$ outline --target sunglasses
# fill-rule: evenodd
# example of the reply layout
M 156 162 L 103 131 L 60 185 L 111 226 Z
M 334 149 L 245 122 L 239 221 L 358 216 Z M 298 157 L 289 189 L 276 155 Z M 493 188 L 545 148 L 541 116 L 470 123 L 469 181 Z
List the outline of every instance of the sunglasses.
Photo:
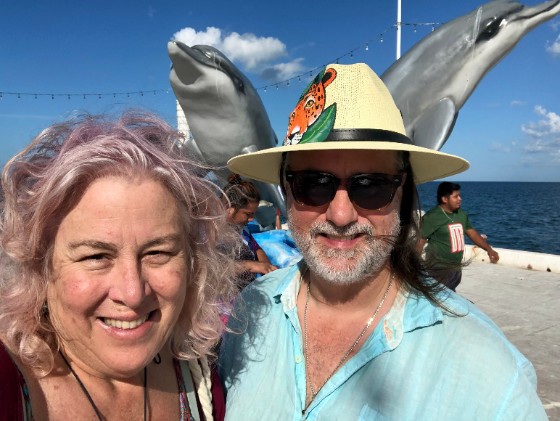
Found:
M 345 180 L 347 194 L 352 203 L 365 210 L 379 210 L 391 203 L 398 187 L 402 184 L 403 174 L 394 175 L 378 173 L 355 174 Z M 287 170 L 285 174 L 286 180 L 290 186 L 294 199 L 301 204 L 315 207 L 322 206 L 332 201 L 342 180 L 329 173 L 308 170 L 300 171 Z

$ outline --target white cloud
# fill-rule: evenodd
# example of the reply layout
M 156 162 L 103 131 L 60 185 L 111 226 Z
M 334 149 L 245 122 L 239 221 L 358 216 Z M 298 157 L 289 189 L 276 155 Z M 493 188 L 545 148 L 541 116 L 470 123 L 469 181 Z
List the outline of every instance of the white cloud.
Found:
M 222 44 L 221 30 L 217 28 L 213 27 L 209 27 L 204 31 L 197 32 L 194 28 L 186 27 L 175 33 L 172 38 L 185 44 L 189 46 L 193 46 L 199 44 L 205 45 L 209 45 L 219 49 L 221 48 Z
M 205 31 L 197 31 L 193 28 L 187 27 L 175 33 L 172 38 L 189 46 L 200 44 L 213 46 L 221 51 L 233 62 L 238 64 L 246 70 L 263 74 L 275 75 L 275 77 L 269 77 L 268 80 L 281 80 L 290 77 L 305 69 L 301 63 L 303 59 L 298 59 L 285 63 L 273 63 L 281 58 L 288 55 L 286 45 L 277 38 L 269 37 L 260 37 L 251 33 L 240 34 L 236 32 L 224 33 L 221 29 L 214 27 L 207 27 Z
M 547 148 L 548 145 L 546 141 L 543 141 L 539 139 L 537 139 L 524 147 L 524 151 L 531 153 L 537 153 L 546 152 Z
M 517 100 L 512 100 L 510 103 L 511 106 L 522 106 L 526 105 L 526 103 L 525 101 Z
M 542 164 L 545 165 L 551 163 L 556 165 L 560 164 L 560 138 L 549 140 L 536 139 L 524 147 L 523 153 L 527 159 L 532 156 Z
M 272 81 L 285 80 L 289 79 L 297 75 L 302 74 L 306 70 L 302 63 L 303 59 L 299 58 L 287 63 L 280 63 L 269 67 L 265 69 L 261 72 L 261 77 L 266 80 Z
M 560 134 L 560 115 L 553 112 L 547 111 L 543 106 L 538 105 L 534 109 L 535 113 L 543 117 L 545 117 L 537 122 L 530 122 L 521 126 L 522 131 L 532 137 L 537 138 L 541 138 L 556 134 Z
M 271 37 L 259 37 L 249 33 L 241 35 L 234 32 L 223 38 L 223 52 L 233 61 L 241 62 L 247 69 L 252 70 L 256 69 L 264 63 L 268 63 L 279 58 L 287 55 L 285 44 L 279 40 Z
M 522 131 L 532 138 L 530 142 L 524 146 L 523 151 L 525 155 L 525 162 L 529 162 L 533 160 L 528 157 L 539 154 L 540 158 L 535 158 L 543 164 L 549 163 L 555 165 L 560 165 L 560 115 L 554 112 L 550 111 L 539 105 L 534 108 L 535 113 L 543 118 L 536 122 L 529 122 L 521 127 Z M 542 157 L 543 154 L 547 157 Z
M 552 44 L 547 43 L 546 50 L 548 53 L 555 57 L 560 56 L 560 34 Z

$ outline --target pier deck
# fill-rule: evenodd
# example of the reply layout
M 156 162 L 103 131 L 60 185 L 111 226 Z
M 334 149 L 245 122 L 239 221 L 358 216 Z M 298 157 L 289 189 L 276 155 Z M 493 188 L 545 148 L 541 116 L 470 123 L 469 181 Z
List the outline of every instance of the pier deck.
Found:
M 534 365 L 537 372 L 538 382 L 538 392 L 550 420 L 560 421 L 560 309 L 560 274 L 548 272 L 523 269 L 502 265 L 495 265 L 483 262 L 474 261 L 464 269 L 462 281 L 456 292 L 472 301 L 493 319 L 506 335 Z

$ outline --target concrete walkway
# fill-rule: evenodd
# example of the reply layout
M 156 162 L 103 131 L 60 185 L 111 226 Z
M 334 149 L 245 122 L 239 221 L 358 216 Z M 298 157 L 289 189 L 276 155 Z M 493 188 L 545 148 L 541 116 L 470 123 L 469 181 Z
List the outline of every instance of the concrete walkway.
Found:
M 507 266 L 474 261 L 463 270 L 463 279 L 456 292 L 472 301 L 492 318 L 507 336 L 534 365 L 538 375 L 538 392 L 550 420 L 560 421 L 560 309 L 560 273 L 530 270 Z

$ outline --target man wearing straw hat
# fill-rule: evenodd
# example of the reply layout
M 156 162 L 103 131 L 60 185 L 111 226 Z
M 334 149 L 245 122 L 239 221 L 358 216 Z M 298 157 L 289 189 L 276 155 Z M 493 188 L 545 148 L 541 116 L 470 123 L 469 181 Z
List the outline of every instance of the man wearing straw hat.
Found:
M 296 265 L 270 273 L 244 290 L 221 346 L 219 366 L 227 391 L 227 419 L 234 420 L 333 420 L 382 419 L 399 420 L 548 419 L 536 393 L 536 374 L 531 364 L 505 337 L 501 331 L 473 305 L 426 276 L 416 248 L 417 220 L 417 184 L 466 171 L 468 163 L 461 158 L 413 145 L 405 134 L 401 115 L 384 84 L 366 64 L 325 66 L 305 91 L 290 117 L 287 135 L 283 146 L 232 158 L 228 164 L 232 171 L 261 181 L 280 184 L 286 193 L 289 228 L 304 258 Z

